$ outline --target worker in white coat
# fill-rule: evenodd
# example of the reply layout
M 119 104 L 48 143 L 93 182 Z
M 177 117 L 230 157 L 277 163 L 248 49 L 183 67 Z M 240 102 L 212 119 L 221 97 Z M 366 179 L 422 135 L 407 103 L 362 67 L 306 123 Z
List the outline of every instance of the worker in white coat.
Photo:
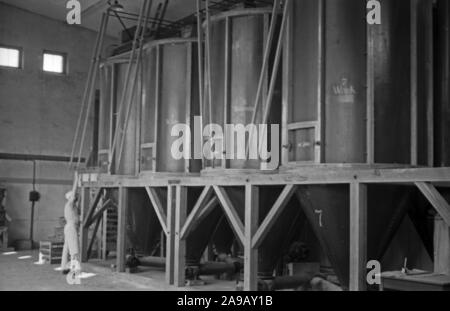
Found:
M 71 271 L 81 271 L 80 258 L 79 241 L 78 236 L 79 218 L 76 206 L 76 194 L 73 190 L 65 194 L 67 201 L 64 208 L 64 216 L 66 223 L 64 229 L 64 244 L 62 256 L 61 266 L 63 274 L 67 274 Z M 68 260 L 70 254 L 70 265 Z

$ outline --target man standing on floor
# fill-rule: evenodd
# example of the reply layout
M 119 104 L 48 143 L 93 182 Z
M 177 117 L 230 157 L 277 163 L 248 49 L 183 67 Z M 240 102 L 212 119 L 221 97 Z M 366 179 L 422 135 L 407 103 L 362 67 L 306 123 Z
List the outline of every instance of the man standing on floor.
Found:
M 67 274 L 71 271 L 77 273 L 81 271 L 80 259 L 79 242 L 78 235 L 79 219 L 78 212 L 76 207 L 77 197 L 76 193 L 74 191 L 70 191 L 65 195 L 67 202 L 64 208 L 64 216 L 66 223 L 64 229 L 64 244 L 62 256 L 61 266 L 63 274 Z M 68 262 L 69 256 L 70 254 L 70 265 Z

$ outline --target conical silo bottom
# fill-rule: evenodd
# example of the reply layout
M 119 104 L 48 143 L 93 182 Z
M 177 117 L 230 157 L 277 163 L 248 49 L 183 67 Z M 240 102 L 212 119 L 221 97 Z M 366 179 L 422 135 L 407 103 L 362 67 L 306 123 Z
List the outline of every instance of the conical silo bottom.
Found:
M 126 233 L 128 238 L 127 245 L 128 249 L 132 248 L 139 254 L 147 256 L 151 255 L 160 242 L 162 229 L 158 218 L 153 208 L 145 190 L 140 188 L 133 188 L 129 190 L 127 214 L 127 220 Z
M 217 204 L 205 219 L 203 219 L 189 235 L 186 240 L 186 263 L 189 265 L 198 265 L 207 246 L 212 242 L 219 252 L 229 253 L 234 239 L 233 233 L 227 222 L 224 222 L 224 213 L 219 203 Z M 202 189 L 189 189 L 188 194 L 188 212 L 191 212 L 199 197 Z M 212 194 L 210 199 L 216 194 Z

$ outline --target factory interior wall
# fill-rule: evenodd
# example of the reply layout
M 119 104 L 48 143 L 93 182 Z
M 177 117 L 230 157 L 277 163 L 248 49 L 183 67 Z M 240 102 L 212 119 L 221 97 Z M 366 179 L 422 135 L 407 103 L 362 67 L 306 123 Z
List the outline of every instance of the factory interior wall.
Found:
M 0 44 L 22 48 L 23 64 L 21 69 L 0 68 L 0 153 L 55 156 L 70 156 L 74 134 L 80 109 L 92 51 L 96 38 L 96 32 L 76 26 L 70 26 L 65 23 L 7 5 L 0 2 Z M 34 241 L 44 240 L 53 235 L 54 228 L 59 226 L 59 217 L 63 217 L 64 193 L 71 188 L 73 173 L 69 168 L 68 163 L 36 161 L 36 190 L 40 192 L 42 198 L 36 205 L 34 221 Z M 16 239 L 29 239 L 31 204 L 28 200 L 28 193 L 32 190 L 33 162 L 10 160 L 0 160 L 0 184 L 7 188 L 6 209 L 12 220 L 9 237 L 12 245 Z M 47 73 L 42 70 L 43 50 L 67 53 L 68 71 L 65 75 Z M 92 145 L 92 132 L 93 116 L 91 112 L 86 140 L 86 146 Z M 105 48 L 113 43 L 113 39 L 108 37 L 105 42 Z M 82 156 L 89 157 L 90 146 Z

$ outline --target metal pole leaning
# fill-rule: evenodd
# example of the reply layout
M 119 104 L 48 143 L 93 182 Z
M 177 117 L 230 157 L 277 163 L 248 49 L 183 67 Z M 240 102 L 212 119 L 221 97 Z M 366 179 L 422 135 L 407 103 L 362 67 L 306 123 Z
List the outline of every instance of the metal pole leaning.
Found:
M 198 50 L 198 54 L 199 88 L 199 96 L 200 116 L 202 116 L 204 112 L 204 94 L 203 92 L 205 87 L 204 82 L 203 69 L 204 71 L 203 62 L 203 31 L 202 27 L 201 6 L 201 0 L 197 0 L 197 28 Z M 202 168 L 204 168 L 204 158 L 202 152 Z M 203 129 L 203 123 L 202 121 L 199 128 Z M 195 139 L 199 139 L 199 137 L 195 137 Z
M 69 164 L 70 167 L 73 164 L 74 156 L 80 128 L 85 109 L 86 101 L 91 84 L 92 76 L 98 57 L 97 57 L 100 44 L 100 39 L 102 30 L 105 24 L 106 18 L 105 12 L 102 16 L 100 28 L 98 32 L 94 49 L 92 53 L 90 68 L 89 68 L 87 80 L 82 99 L 82 104 L 79 116 L 77 123 L 74 137 L 72 147 Z
M 211 74 L 211 64 L 210 37 L 210 15 L 209 0 L 205 0 L 206 9 L 206 67 L 207 75 L 206 80 L 207 84 L 208 104 L 209 123 L 211 126 L 212 122 L 212 97 Z M 215 159 L 213 155 L 211 164 L 213 169 L 215 166 Z M 210 138 L 212 141 L 212 135 L 211 133 Z
M 96 81 L 96 77 L 98 72 L 99 66 L 100 56 L 101 56 L 104 38 L 106 31 L 109 18 L 109 14 L 105 14 L 105 22 L 101 30 L 100 37 L 99 47 L 97 52 L 96 59 L 91 80 L 91 86 L 88 93 L 86 114 L 84 122 L 83 130 L 81 138 L 78 156 L 78 161 L 76 167 L 77 170 L 81 162 L 81 157 L 83 150 L 89 116 L 89 113 L 92 105 L 93 89 L 93 85 Z
M 275 0 L 273 7 L 272 13 L 272 17 L 267 40 L 264 52 L 263 58 L 263 62 L 256 95 L 254 104 L 254 108 L 252 116 L 251 123 L 249 124 L 254 124 L 256 120 L 257 113 L 259 108 L 259 104 L 261 96 L 263 84 L 265 79 L 264 79 L 269 62 L 270 55 L 273 39 L 278 18 L 278 8 L 281 0 Z M 253 126 L 249 136 L 249 143 L 252 139 L 254 134 Z M 246 159 L 249 155 L 249 144 L 247 144 L 246 151 Z
M 143 43 L 145 31 L 143 31 L 147 28 L 148 22 L 148 18 L 150 15 L 152 3 L 152 0 L 150 0 L 148 7 L 146 9 L 146 13 L 141 33 L 139 39 L 140 46 L 139 47 L 139 53 L 137 59 L 136 68 L 134 72 L 135 74 L 132 81 L 131 88 L 131 96 L 127 104 L 127 110 L 125 118 L 124 129 L 124 134 L 126 130 L 127 132 L 131 110 L 133 105 L 133 101 L 135 97 L 135 92 L 136 82 L 138 75 L 140 71 L 140 67 L 142 59 L 143 49 Z M 121 136 L 119 150 L 117 157 L 118 157 L 117 161 L 117 165 L 120 166 L 123 148 L 125 139 L 124 138 L 125 134 Z
M 157 7 L 155 15 L 154 20 L 152 23 L 152 25 L 150 31 L 150 36 L 151 36 L 155 37 L 156 29 L 158 26 L 158 21 L 161 16 L 161 12 L 163 4 L 161 3 L 159 3 Z
M 169 1 L 170 0 L 165 0 L 161 15 L 160 14 L 159 22 L 158 22 L 154 36 L 156 38 L 158 37 L 159 31 L 160 28 L 165 17 Z
M 290 13 L 289 8 L 290 4 L 290 0 L 286 0 L 284 9 L 283 16 L 277 48 L 275 57 L 275 61 L 270 83 L 269 88 L 268 96 L 266 102 L 265 109 L 263 117 L 263 124 L 266 124 L 268 121 L 269 113 L 271 106 L 272 102 L 278 73 L 282 50 L 283 43 L 286 30 L 287 21 L 289 17 Z M 263 132 L 261 137 L 264 137 L 265 133 L 265 127 L 263 127 Z
M 119 127 L 123 109 L 127 93 L 128 85 L 130 78 L 132 65 L 134 61 L 136 49 L 136 44 L 139 34 L 140 26 L 142 23 L 144 13 L 148 3 L 148 0 L 144 0 L 144 1 L 140 10 L 137 27 L 135 33 L 133 40 L 132 47 L 128 64 L 128 66 L 125 78 L 124 88 L 119 106 L 119 110 L 117 114 L 117 127 Z M 120 134 L 121 130 L 117 128 L 115 132 L 110 151 L 109 155 L 108 172 L 111 173 L 111 168 L 117 142 L 118 136 Z

